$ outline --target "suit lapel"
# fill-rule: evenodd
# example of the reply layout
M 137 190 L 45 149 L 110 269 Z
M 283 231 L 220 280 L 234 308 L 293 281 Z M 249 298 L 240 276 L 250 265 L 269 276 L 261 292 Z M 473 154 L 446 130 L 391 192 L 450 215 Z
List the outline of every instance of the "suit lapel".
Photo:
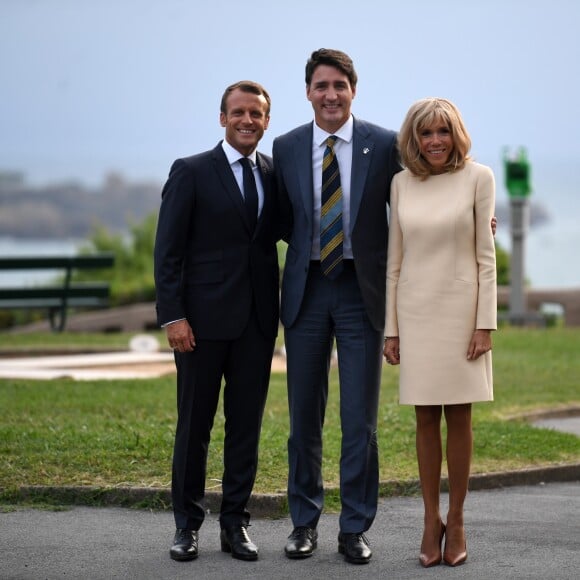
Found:
M 272 194 L 271 187 L 273 173 L 271 163 L 270 165 L 265 157 L 259 152 L 257 154 L 257 164 L 259 169 L 264 195 L 263 206 L 262 211 L 258 219 L 257 229 L 260 227 L 265 215 L 268 216 L 270 212 L 271 198 Z
M 350 207 L 350 233 L 352 234 L 362 200 L 365 185 L 374 150 L 374 143 L 370 137 L 370 133 L 364 122 L 358 121 L 355 117 L 354 121 L 353 142 L 351 178 Z
M 314 208 L 313 175 L 312 160 L 313 122 L 304 126 L 302 131 L 297 135 L 294 150 L 296 165 L 296 169 L 295 174 L 297 178 L 303 205 L 308 222 L 312 224 Z

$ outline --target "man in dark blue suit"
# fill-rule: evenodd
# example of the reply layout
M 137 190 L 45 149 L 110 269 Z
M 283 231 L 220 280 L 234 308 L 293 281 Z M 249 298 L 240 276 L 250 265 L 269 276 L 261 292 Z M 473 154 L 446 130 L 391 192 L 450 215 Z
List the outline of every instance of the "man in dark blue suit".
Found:
M 261 85 L 247 80 L 227 87 L 221 102 L 220 122 L 225 129 L 225 139 L 212 150 L 175 161 L 163 190 L 154 254 L 158 321 L 166 330 L 169 345 L 174 349 L 177 372 L 177 418 L 172 473 L 172 501 L 177 530 L 169 555 L 176 560 L 192 560 L 198 556 L 198 533 L 206 512 L 203 504 L 208 446 L 223 377 L 225 424 L 223 494 L 220 512 L 221 549 L 242 560 L 257 560 L 258 550 L 247 534 L 250 516 L 246 508 L 256 476 L 259 437 L 278 325 L 278 264 L 276 246 L 276 204 L 271 158 L 256 152 L 257 145 L 269 123 L 270 97 Z
M 328 390 L 328 378 L 333 340 L 337 340 L 342 438 L 340 469 L 341 510 L 338 548 L 348 562 L 362 564 L 370 560 L 372 554 L 365 534 L 375 518 L 378 498 L 377 410 L 380 384 L 385 313 L 386 270 L 388 231 L 387 210 L 392 176 L 400 170 L 395 133 L 355 118 L 351 115 L 351 104 L 356 92 L 357 76 L 351 59 L 341 51 L 323 49 L 313 52 L 306 66 L 306 94 L 314 109 L 314 122 L 299 127 L 274 140 L 273 156 L 285 237 L 288 244 L 281 297 L 281 320 L 285 328 L 290 419 L 288 500 L 294 528 L 285 547 L 288 558 L 303 558 L 311 555 L 317 544 L 317 525 L 323 506 L 323 487 L 321 471 L 322 433 Z

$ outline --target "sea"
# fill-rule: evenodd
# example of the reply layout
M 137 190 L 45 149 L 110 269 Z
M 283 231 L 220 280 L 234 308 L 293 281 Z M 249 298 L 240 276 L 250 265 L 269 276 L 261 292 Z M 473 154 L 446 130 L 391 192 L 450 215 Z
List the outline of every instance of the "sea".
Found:
M 578 215 L 563 214 L 553 218 L 553 211 L 549 223 L 540 224 L 529 229 L 525 242 L 525 277 L 532 288 L 580 288 L 580 229 Z M 46 240 L 42 239 L 28 239 L 0 237 L 0 256 L 75 255 L 86 240 L 78 239 Z M 0 285 L 4 287 L 13 287 L 40 283 L 54 277 L 54 272 L 15 271 L 0 273 L 1 281 Z M 496 237 L 501 246 L 509 252 L 511 247 L 511 234 L 508 219 L 500 218 Z
M 81 239 L 36 239 L 5 237 L 0 237 L 0 257 L 23 256 L 71 256 L 77 254 L 81 246 L 88 241 Z M 39 284 L 55 278 L 55 276 L 62 275 L 62 271 L 44 270 L 40 271 L 26 270 L 19 270 L 11 272 L 0 272 L 0 287 L 14 287 Z
M 526 282 L 533 288 L 580 288 L 580 188 L 576 186 L 575 165 L 567 163 L 557 165 L 538 172 L 539 176 L 529 200 L 532 218 L 539 215 L 542 219 L 531 219 L 525 240 L 524 250 L 525 264 L 524 269 Z M 86 240 L 78 239 L 67 239 L 51 240 L 2 237 L 0 231 L 0 256 L 47 255 L 74 255 Z M 497 189 L 496 212 L 499 220 L 496 238 L 500 245 L 509 252 L 511 251 L 510 202 L 501 182 L 501 168 L 494 168 Z M 55 275 L 49 272 L 16 271 L 11 273 L 1 272 L 0 286 L 15 286 L 40 282 Z

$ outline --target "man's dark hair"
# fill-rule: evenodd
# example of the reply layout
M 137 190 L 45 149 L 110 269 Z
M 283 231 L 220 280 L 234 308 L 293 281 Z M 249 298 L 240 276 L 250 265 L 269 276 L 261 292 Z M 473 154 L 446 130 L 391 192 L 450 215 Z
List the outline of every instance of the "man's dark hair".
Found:
M 268 106 L 266 112 L 268 116 L 270 114 L 271 100 L 269 95 L 265 88 L 257 82 L 245 80 L 243 81 L 239 81 L 227 87 L 225 90 L 221 100 L 220 110 L 222 113 L 227 114 L 227 99 L 232 92 L 238 89 L 244 92 L 251 93 L 257 95 L 261 95 L 265 97 Z
M 322 48 L 313 52 L 306 65 L 305 78 L 307 87 L 311 84 L 312 77 L 316 68 L 321 65 L 331 66 L 337 69 L 347 76 L 350 82 L 351 88 L 355 88 L 357 83 L 358 78 L 354 66 L 352 59 L 345 53 L 341 51 L 333 49 L 326 49 Z

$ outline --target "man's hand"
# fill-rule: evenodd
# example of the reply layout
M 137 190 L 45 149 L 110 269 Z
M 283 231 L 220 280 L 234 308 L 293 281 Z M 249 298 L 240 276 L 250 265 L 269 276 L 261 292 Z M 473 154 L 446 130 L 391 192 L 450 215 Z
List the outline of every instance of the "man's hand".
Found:
M 494 215 L 491 220 L 491 223 L 492 235 L 495 237 L 497 226 L 497 219 Z
M 190 352 L 194 350 L 196 345 L 194 334 L 189 324 L 186 319 L 169 324 L 165 328 L 169 346 L 176 352 Z

